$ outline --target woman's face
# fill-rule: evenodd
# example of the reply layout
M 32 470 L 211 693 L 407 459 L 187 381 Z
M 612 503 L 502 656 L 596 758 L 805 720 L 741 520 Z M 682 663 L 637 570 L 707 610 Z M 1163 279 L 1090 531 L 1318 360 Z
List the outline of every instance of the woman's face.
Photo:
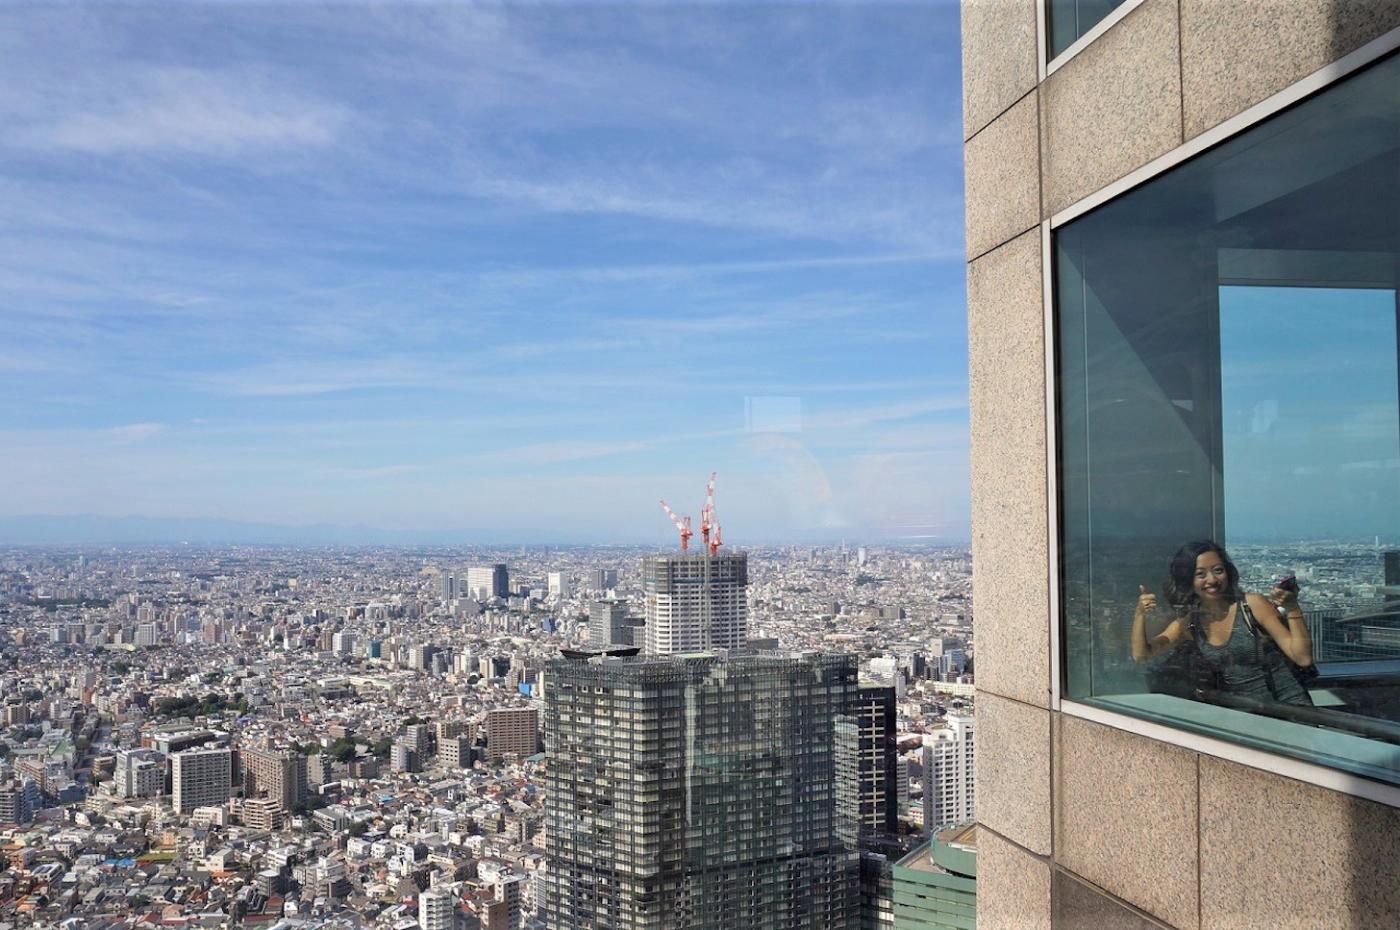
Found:
M 1207 602 L 1218 601 L 1224 598 L 1229 586 L 1228 573 L 1225 563 L 1216 552 L 1206 552 L 1197 557 L 1194 579 L 1194 588 L 1197 595 L 1201 600 Z

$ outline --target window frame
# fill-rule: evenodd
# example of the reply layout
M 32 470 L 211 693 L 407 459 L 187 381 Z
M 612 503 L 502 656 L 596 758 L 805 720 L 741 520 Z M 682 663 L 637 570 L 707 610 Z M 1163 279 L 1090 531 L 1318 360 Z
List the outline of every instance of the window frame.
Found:
M 1038 77 L 1041 82 L 1066 64 L 1134 10 L 1147 0 L 1125 0 L 1057 55 L 1050 55 L 1049 6 L 1055 0 L 1040 0 L 1037 4 L 1037 45 Z
M 1064 647 L 1063 571 L 1061 536 L 1063 521 L 1060 484 L 1058 320 L 1055 302 L 1054 245 L 1055 230 L 1314 95 L 1358 71 L 1400 50 L 1400 28 L 1393 29 L 1056 213 L 1040 223 L 1045 380 L 1048 576 L 1051 707 L 1054 711 L 1098 723 L 1207 755 L 1400 809 L 1400 785 L 1387 784 L 1318 763 L 1308 762 L 1070 699 L 1063 695 L 1068 660 Z M 1047 63 L 1048 36 L 1045 23 L 1048 0 L 1037 4 L 1041 79 L 1052 73 L 1144 1 L 1128 0 L 1052 61 Z

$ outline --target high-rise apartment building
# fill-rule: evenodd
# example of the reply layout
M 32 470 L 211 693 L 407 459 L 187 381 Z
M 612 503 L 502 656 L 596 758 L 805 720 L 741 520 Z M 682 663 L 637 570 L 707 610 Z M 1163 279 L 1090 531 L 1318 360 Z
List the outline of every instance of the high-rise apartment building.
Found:
M 845 930 L 855 917 L 859 858 L 836 837 L 835 728 L 856 693 L 856 661 L 844 656 L 762 654 L 728 657 L 704 656 L 564 658 L 549 665 L 545 728 L 548 735 L 546 925 L 553 930 L 706 930 L 742 926 L 759 930 Z
M 390 754 L 391 771 L 398 773 L 413 773 L 421 770 L 421 758 L 409 745 L 400 740 L 392 744 Z
M 0 825 L 11 825 L 18 826 L 30 823 L 41 806 L 41 795 L 38 784 L 30 778 L 12 780 L 0 787 Z
M 898 757 L 896 737 L 896 702 L 894 689 L 890 687 L 861 684 L 835 731 L 835 761 L 837 773 L 837 812 L 838 834 L 853 848 L 857 846 L 861 837 L 878 834 L 895 834 L 898 830 Z
M 594 600 L 589 607 L 589 646 L 596 648 L 637 647 L 642 643 L 635 642 L 637 630 L 642 626 L 643 619 L 629 616 L 627 600 L 617 599 Z
M 1396 295 L 1400 280 L 1400 4 L 1390 0 L 1119 0 L 963 0 L 962 49 L 978 748 L 978 927 L 1171 927 L 1180 930 L 1393 926 L 1400 911 L 1400 756 L 1395 751 L 1396 705 L 1360 669 L 1394 668 L 1400 649 L 1378 656 L 1400 617 L 1375 597 L 1400 518 Z M 1265 594 L 1285 572 L 1300 579 L 1299 610 L 1284 609 L 1286 663 L 1316 665 L 1322 677 L 1282 701 L 1284 680 L 1249 695 L 1239 681 L 1198 681 L 1184 662 L 1208 649 L 1178 636 L 1164 583 L 1177 550 L 1196 539 L 1223 544 L 1241 573 L 1240 589 Z M 1329 653 L 1308 655 L 1298 627 L 1313 619 Z M 1138 617 L 1144 589 L 1159 603 Z M 1370 655 L 1335 651 L 1349 640 Z
M 509 593 L 508 586 L 508 567 L 500 563 L 486 566 L 472 566 L 467 569 L 466 580 L 467 596 L 483 601 L 507 597 Z
M 411 724 L 406 727 L 401 741 L 411 749 L 421 761 L 432 753 L 435 743 L 434 727 L 424 724 Z
M 456 922 L 456 901 L 453 895 L 446 891 L 431 889 L 419 893 L 418 925 L 421 930 L 455 930 Z
M 463 718 L 444 718 L 436 721 L 434 725 L 435 736 L 438 743 L 450 738 L 462 735 L 474 736 L 475 727 L 473 723 Z
M 644 652 L 648 655 L 667 655 L 742 648 L 747 642 L 747 556 L 742 553 L 711 554 L 703 552 L 650 556 L 643 561 L 644 609 Z
M 175 753 L 171 756 L 172 806 L 178 814 L 188 813 L 199 807 L 220 806 L 229 800 L 231 785 L 231 751 L 226 748 L 211 749 L 192 749 Z
M 113 787 L 117 796 L 123 798 L 156 797 L 164 792 L 166 765 L 165 757 L 156 751 L 148 749 L 133 749 L 119 752 L 116 758 Z
M 603 594 L 617 587 L 618 581 L 617 571 L 613 569 L 596 569 L 589 573 L 588 578 L 590 590 L 598 594 Z
M 547 591 L 550 596 L 561 598 L 569 598 L 572 594 L 572 586 L 568 573 L 558 572 L 549 572 L 547 576 Z
M 520 930 L 522 923 L 521 879 L 516 875 L 503 875 L 498 877 L 490 884 L 494 898 L 493 906 L 487 911 L 487 918 L 483 923 L 483 930 Z
M 281 830 L 284 822 L 286 810 L 278 799 L 268 797 L 245 799 L 242 805 L 242 823 L 250 829 L 272 832 Z
M 927 737 L 922 759 L 923 781 L 924 827 L 929 832 L 946 826 L 966 823 L 974 819 L 976 791 L 975 720 L 970 714 L 950 713 L 946 720 L 946 725 Z
M 244 748 L 240 754 L 245 798 L 266 798 L 278 802 L 284 812 L 291 813 L 303 807 L 306 800 L 307 776 L 306 756 L 292 751 L 279 751 L 250 748 Z
M 539 714 L 535 708 L 496 708 L 487 712 L 485 722 L 488 754 L 494 759 L 534 755 L 538 751 L 539 735 Z
M 306 779 L 308 788 L 328 784 L 334 781 L 333 768 L 333 761 L 327 753 L 317 753 L 317 754 L 306 757 Z
M 408 649 L 408 664 L 411 669 L 422 671 L 432 672 L 434 668 L 434 659 L 439 653 L 439 649 L 431 644 L 415 644 Z
M 345 631 L 339 631 L 334 634 L 332 638 L 332 651 L 340 655 L 354 655 L 357 642 L 355 634 Z
M 464 734 L 445 738 L 438 740 L 438 760 L 441 765 L 448 768 L 469 768 L 473 762 L 472 737 Z

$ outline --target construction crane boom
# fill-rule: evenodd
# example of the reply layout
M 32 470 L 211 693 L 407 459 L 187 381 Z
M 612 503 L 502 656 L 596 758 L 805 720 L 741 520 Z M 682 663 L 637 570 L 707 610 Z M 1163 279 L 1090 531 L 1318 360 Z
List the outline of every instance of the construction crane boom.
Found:
M 722 544 L 722 536 L 714 506 L 714 491 L 717 472 L 712 471 L 707 482 L 705 502 L 701 511 L 701 532 L 706 551 L 711 555 L 716 555 Z M 663 498 L 660 502 L 662 508 L 678 530 L 681 552 L 688 552 L 688 544 L 693 535 L 690 516 L 679 517 L 666 502 Z
M 659 503 L 679 532 L 681 552 L 687 551 L 690 538 L 694 535 L 691 529 L 691 520 L 689 516 L 681 517 L 676 514 L 663 499 Z
M 714 505 L 714 491 L 717 472 L 712 471 L 707 483 L 705 511 L 703 526 L 705 543 L 710 555 L 716 555 L 721 545 L 721 532 Z
M 713 521 L 714 516 L 713 503 L 714 487 L 716 472 L 712 472 L 706 486 L 706 500 L 701 513 L 701 527 L 702 537 L 705 547 L 713 553 L 711 546 L 711 534 L 714 526 Z

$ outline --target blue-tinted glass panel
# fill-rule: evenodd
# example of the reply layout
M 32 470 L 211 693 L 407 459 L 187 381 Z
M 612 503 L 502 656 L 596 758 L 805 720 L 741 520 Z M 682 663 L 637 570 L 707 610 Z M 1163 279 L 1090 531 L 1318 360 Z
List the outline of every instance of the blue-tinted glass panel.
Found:
M 1055 244 L 1065 690 L 1067 696 L 1400 784 L 1400 396 L 1397 285 L 1400 274 L 1400 60 L 1393 56 L 1057 230 Z M 1196 540 L 1215 544 L 1174 558 Z M 1297 592 L 1276 585 L 1288 575 L 1296 578 Z
M 1056 57 L 1126 0 L 1047 0 L 1047 4 L 1050 50 L 1049 58 Z

